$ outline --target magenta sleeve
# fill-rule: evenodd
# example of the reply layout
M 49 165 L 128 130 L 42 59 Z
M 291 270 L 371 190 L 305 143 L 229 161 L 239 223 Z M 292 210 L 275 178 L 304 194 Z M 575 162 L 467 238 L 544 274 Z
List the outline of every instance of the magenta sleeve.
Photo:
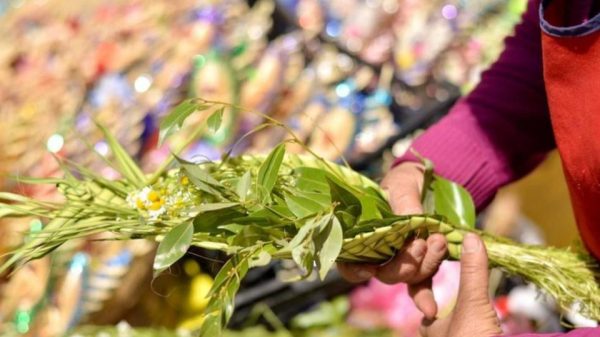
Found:
M 539 334 L 526 334 L 512 335 L 509 337 L 596 337 L 600 336 L 600 328 L 582 328 L 580 329 L 576 329 L 570 332 L 566 333 Z
M 416 139 L 413 144 L 414 150 L 433 162 L 436 173 L 464 185 L 474 197 L 478 210 L 490 202 L 498 188 L 525 175 L 540 163 L 548 152 L 555 147 L 549 116 L 543 79 L 541 45 L 541 34 L 537 10 L 540 0 L 530 1 L 521 23 L 516 27 L 515 34 L 505 40 L 505 49 L 496 63 L 483 73 L 480 84 L 469 95 L 458 102 L 445 117 Z M 415 156 L 408 152 L 396 160 L 396 164 L 406 161 L 416 161 Z

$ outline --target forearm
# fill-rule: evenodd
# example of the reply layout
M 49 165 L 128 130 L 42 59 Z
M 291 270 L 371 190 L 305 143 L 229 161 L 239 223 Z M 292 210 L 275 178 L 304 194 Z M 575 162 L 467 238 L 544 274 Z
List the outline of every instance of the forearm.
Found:
M 547 152 L 554 148 L 554 143 L 546 100 L 541 62 L 541 48 L 539 22 L 536 9 L 540 1 L 531 1 L 522 23 L 517 27 L 515 36 L 506 39 L 506 48 L 497 62 L 483 74 L 481 82 L 473 92 L 454 107 L 447 116 L 414 141 L 413 148 L 423 156 L 433 161 L 437 173 L 462 184 L 471 192 L 479 209 L 485 206 L 493 197 L 498 188 L 525 175 L 543 160 Z M 397 163 L 416 159 L 412 154 L 408 153 L 398 159 Z

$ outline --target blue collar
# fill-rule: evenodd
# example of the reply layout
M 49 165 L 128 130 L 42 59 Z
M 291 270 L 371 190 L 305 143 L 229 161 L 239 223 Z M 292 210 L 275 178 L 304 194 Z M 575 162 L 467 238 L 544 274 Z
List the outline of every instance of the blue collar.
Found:
M 552 1 L 553 0 L 544 0 L 540 5 L 539 11 L 540 23 L 542 30 L 548 34 L 553 36 L 562 37 L 573 37 L 584 36 L 589 35 L 595 32 L 600 30 L 600 13 L 597 14 L 592 18 L 586 22 L 578 25 L 561 27 L 563 26 L 555 26 L 549 23 L 545 18 L 545 11 Z

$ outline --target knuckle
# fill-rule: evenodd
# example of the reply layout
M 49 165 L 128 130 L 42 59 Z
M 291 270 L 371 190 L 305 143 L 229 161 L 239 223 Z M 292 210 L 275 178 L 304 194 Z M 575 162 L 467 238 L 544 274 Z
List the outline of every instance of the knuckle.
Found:
M 341 276 L 346 280 L 350 282 L 355 283 L 361 282 L 367 280 L 369 277 L 370 271 L 366 268 L 359 265 L 347 264 L 338 264 L 338 270 Z
M 441 263 L 441 260 L 435 259 L 425 259 L 421 266 L 420 274 L 425 278 L 427 277 L 431 277 L 436 274 L 438 270 Z
M 492 310 L 490 302 L 488 297 L 485 292 L 471 292 L 462 296 L 460 301 L 461 301 L 463 305 L 458 306 L 456 310 L 463 312 L 468 318 L 471 314 L 475 314 L 479 317 L 484 316 L 488 308 Z
M 418 275 L 418 267 L 413 264 L 408 264 L 409 263 L 402 265 L 402 266 L 399 271 L 398 275 L 400 279 L 405 280 L 405 282 L 410 281 L 416 276 Z
M 481 273 L 482 268 L 478 265 L 474 263 L 463 263 L 461 266 L 462 273 L 465 275 L 469 275 L 469 276 L 473 275 L 477 275 Z
M 394 284 L 402 282 L 407 282 L 415 274 L 417 269 L 415 265 L 406 263 L 401 265 L 394 265 L 393 268 L 387 268 L 383 269 L 376 274 L 376 277 L 382 282 L 388 284 Z
M 394 285 L 398 283 L 403 282 L 393 277 L 389 277 L 388 275 L 381 275 L 383 276 L 378 276 L 377 279 L 381 282 L 388 285 Z

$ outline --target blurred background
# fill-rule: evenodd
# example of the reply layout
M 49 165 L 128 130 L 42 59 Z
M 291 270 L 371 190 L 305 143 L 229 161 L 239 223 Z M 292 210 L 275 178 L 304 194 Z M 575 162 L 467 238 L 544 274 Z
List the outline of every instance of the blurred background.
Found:
M 112 160 L 108 145 L 93 124 L 94 119 L 106 125 L 146 171 L 156 168 L 210 112 L 188 118 L 179 135 L 157 147 L 157 127 L 163 115 L 184 99 L 194 97 L 232 103 L 286 123 L 314 151 L 332 161 L 346 159 L 353 168 L 379 180 L 395 156 L 404 153 L 413 137 L 444 115 L 457 99 L 475 87 L 482 73 L 502 51 L 504 37 L 510 35 L 526 5 L 526 0 L 221 0 L 88 0 L 79 2 L 55 0 L 0 0 L 0 189 L 52 200 L 56 197 L 53 188 L 24 189 L 8 177 L 17 175 L 50 177 L 60 173 L 54 157 L 76 161 L 114 179 L 116 173 L 91 153 L 90 148 Z M 0 276 L 0 336 L 188 336 L 201 325 L 208 288 L 226 256 L 195 248 L 173 268 L 152 280 L 153 242 L 108 242 L 109 234 L 102 234 L 67 245 L 11 274 Z M 296 273 L 292 264 L 276 263 L 250 272 L 237 299 L 229 336 L 388 336 L 417 337 L 421 317 L 409 299 L 405 285 L 388 286 L 375 281 L 360 285 L 348 285 L 334 272 L 323 282 L 312 279 L 298 283 L 284 282 Z M 558 156 L 554 153 L 529 177 L 501 191 L 492 205 L 480 216 L 479 226 L 522 242 L 568 247 L 578 239 Z M 507 278 L 495 270 L 490 291 L 506 333 L 561 330 L 560 317 L 576 326 L 595 325 L 581 316 L 556 312 L 554 304 L 518 279 Z M 230 109 L 224 112 L 225 127 L 213 136 L 201 138 L 184 152 L 185 157 L 219 158 L 221 152 L 233 148 L 234 153 L 258 153 L 267 151 L 287 136 L 277 129 L 266 129 L 240 141 L 241 136 L 263 121 L 263 116 Z M 458 286 L 458 264 L 447 261 L 434 280 L 435 296 L 444 312 L 451 310 Z M 42 227 L 42 218 L 0 221 L 0 255 L 23 242 L 25 233 Z

